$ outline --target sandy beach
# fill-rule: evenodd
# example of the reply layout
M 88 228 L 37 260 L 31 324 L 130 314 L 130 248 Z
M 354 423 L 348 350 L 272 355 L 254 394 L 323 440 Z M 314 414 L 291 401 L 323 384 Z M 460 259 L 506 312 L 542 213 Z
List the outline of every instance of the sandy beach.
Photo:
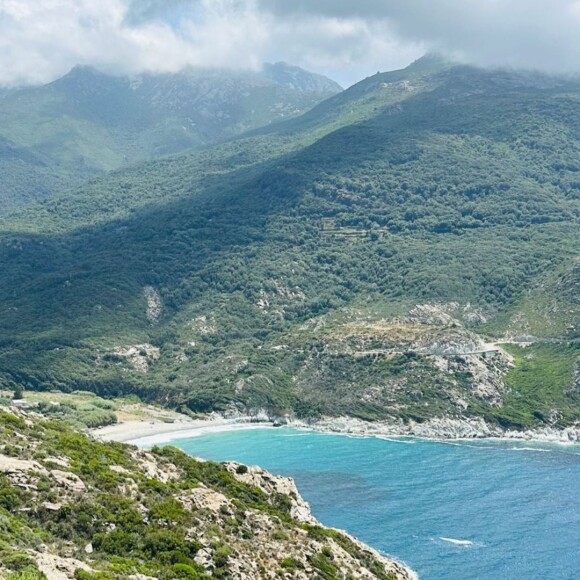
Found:
M 115 441 L 133 444 L 142 447 L 150 447 L 154 445 L 168 443 L 175 440 L 188 438 L 217 432 L 264 428 L 272 428 L 272 423 L 258 422 L 242 418 L 230 419 L 219 417 L 211 417 L 203 420 L 192 420 L 186 419 L 172 423 L 152 420 L 148 421 L 122 421 L 116 424 L 90 431 L 95 437 L 105 441 Z

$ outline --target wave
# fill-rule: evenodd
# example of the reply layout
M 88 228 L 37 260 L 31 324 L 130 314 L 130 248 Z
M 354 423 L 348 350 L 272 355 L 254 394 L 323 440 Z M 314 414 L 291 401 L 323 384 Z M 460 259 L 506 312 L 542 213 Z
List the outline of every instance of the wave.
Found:
M 375 438 L 386 441 L 395 443 L 408 444 L 415 444 L 418 442 L 415 440 L 406 440 L 395 438 L 391 438 L 386 436 L 380 435 L 376 435 Z
M 553 450 L 540 448 L 526 447 L 511 447 L 506 450 L 512 451 L 516 451 L 537 452 L 545 452 L 549 453 L 551 452 L 555 452 L 558 450 Z
M 446 542 L 461 546 L 468 547 L 474 545 L 474 542 L 467 540 L 457 539 L 445 537 L 440 537 L 439 539 Z
M 501 449 L 500 447 L 485 445 L 470 444 L 468 443 L 454 441 L 442 440 L 434 440 L 436 443 L 444 445 L 459 447 L 470 448 L 479 450 L 496 449 Z
M 307 432 L 309 433 L 296 433 L 282 434 L 281 437 L 306 437 L 311 435 L 311 433 Z

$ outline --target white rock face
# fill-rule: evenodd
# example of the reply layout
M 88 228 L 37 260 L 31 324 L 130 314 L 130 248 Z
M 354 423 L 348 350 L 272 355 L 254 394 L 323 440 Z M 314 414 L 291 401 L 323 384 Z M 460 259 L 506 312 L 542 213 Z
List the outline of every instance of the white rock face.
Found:
M 217 511 L 224 507 L 231 509 L 232 507 L 230 500 L 220 493 L 204 486 L 199 487 L 191 490 L 179 497 L 179 499 L 186 509 L 190 510 L 195 507 L 201 509 L 207 509 L 211 511 Z
M 488 424 L 483 418 L 454 418 L 444 417 L 431 419 L 422 423 L 411 421 L 405 423 L 401 420 L 369 422 L 348 417 L 332 418 L 328 417 L 321 419 L 310 425 L 297 421 L 290 423 L 297 427 L 309 427 L 318 431 L 366 436 L 394 436 L 413 437 L 437 440 L 500 438 L 524 441 L 539 441 L 563 443 L 575 443 L 580 441 L 580 424 L 564 429 L 549 427 L 523 431 L 505 430 L 498 426 Z
M 151 364 L 160 358 L 160 349 L 148 343 L 144 344 L 128 346 L 121 346 L 114 349 L 112 354 L 125 359 L 132 365 L 134 369 L 140 372 L 147 373 Z
M 69 580 L 75 577 L 75 570 L 80 569 L 90 572 L 91 568 L 81 561 L 71 558 L 65 558 L 55 555 L 47 553 L 34 554 L 39 570 L 44 573 L 49 580 Z
M 162 315 L 163 309 L 161 298 L 159 294 L 155 288 L 151 286 L 146 286 L 143 290 L 143 294 L 147 302 L 147 307 L 146 311 L 147 319 L 153 324 L 157 323 Z
M 75 474 L 71 472 L 67 472 L 58 470 L 52 470 L 50 474 L 54 480 L 55 479 L 57 483 L 71 491 L 75 493 L 79 493 L 85 490 L 85 485 L 83 481 Z
M 275 476 L 264 470 L 256 466 L 247 467 L 247 471 L 237 472 L 241 464 L 234 462 L 228 462 L 224 464 L 226 468 L 235 478 L 244 483 L 255 486 L 263 491 L 269 496 L 276 493 L 285 495 L 289 497 L 291 501 L 291 509 L 290 514 L 296 520 L 302 523 L 318 524 L 318 523 L 312 514 L 310 506 L 300 495 L 293 479 L 289 477 Z
M 33 470 L 46 475 L 47 471 L 44 467 L 35 461 L 21 460 L 16 458 L 0 455 L 0 473 L 14 474 L 27 472 Z

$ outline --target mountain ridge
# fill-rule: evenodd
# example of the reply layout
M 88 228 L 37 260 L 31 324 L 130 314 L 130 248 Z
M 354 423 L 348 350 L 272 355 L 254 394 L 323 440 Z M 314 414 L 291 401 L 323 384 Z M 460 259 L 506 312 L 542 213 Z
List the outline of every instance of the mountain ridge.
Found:
M 0 187 L 5 203 L 4 212 L 24 200 L 48 195 L 114 169 L 177 152 L 201 148 L 215 142 L 226 140 L 253 128 L 304 112 L 324 98 L 342 89 L 327 78 L 280 63 L 260 72 L 201 69 L 188 69 L 176 74 L 144 74 L 132 78 L 111 76 L 90 67 L 75 67 L 71 72 L 47 85 L 11 90 L 0 101 L 1 134 L 6 141 L 39 162 L 42 167 L 22 159 L 19 166 L 9 154 L 0 155 L 0 165 L 3 169 Z M 25 174 L 33 184 L 18 183 Z
M 110 396 L 131 393 L 195 412 L 266 408 L 303 417 L 328 415 L 399 421 L 480 417 L 508 428 L 567 427 L 580 421 L 579 394 L 574 376 L 579 359 L 577 311 L 571 307 L 578 247 L 579 85 L 566 79 L 550 82 L 507 71 L 484 71 L 462 66 L 441 67 L 433 62 L 365 81 L 322 104 L 302 118 L 200 152 L 139 165 L 95 181 L 74 192 L 36 204 L 3 219 L 0 254 L 7 282 L 2 291 L 0 370 L 5 387 L 88 389 Z M 519 337 L 528 317 L 539 329 L 533 343 L 502 344 L 491 359 L 465 345 L 499 341 L 512 331 Z M 146 287 L 155 290 L 162 308 L 154 325 L 148 317 Z M 554 345 L 552 330 L 537 322 L 556 311 L 564 324 Z M 525 302 L 536 290 L 556 303 L 543 300 L 542 313 L 535 313 Z M 549 275 L 554 270 L 569 272 L 559 279 Z

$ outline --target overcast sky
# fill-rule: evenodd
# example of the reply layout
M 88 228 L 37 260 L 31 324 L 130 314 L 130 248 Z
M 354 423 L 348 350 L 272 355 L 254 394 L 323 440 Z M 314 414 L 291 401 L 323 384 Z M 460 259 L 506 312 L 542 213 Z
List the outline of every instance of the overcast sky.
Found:
M 187 65 L 256 68 L 263 62 L 285 61 L 331 76 L 345 87 L 375 72 L 403 67 L 428 51 L 436 51 L 476 64 L 524 67 L 556 72 L 577 72 L 580 68 L 580 0 L 0 0 L 0 84 L 7 85 L 46 82 L 61 76 L 77 64 L 92 65 L 107 72 L 131 74 L 147 71 L 176 71 Z

